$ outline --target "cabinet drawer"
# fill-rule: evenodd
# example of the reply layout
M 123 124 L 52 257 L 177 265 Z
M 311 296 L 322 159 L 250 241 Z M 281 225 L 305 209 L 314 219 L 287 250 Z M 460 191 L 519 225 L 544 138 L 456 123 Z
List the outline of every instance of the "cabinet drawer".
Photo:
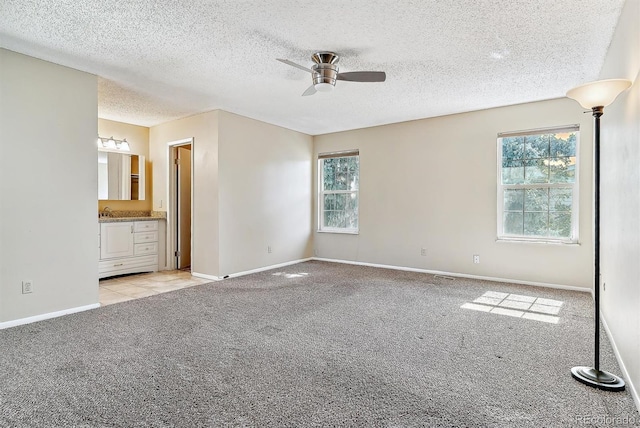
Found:
M 134 242 L 135 244 L 151 242 L 157 242 L 158 240 L 158 233 L 159 232 L 156 231 L 152 232 L 142 232 L 134 233 Z
M 134 232 L 138 232 L 157 231 L 158 229 L 158 221 L 138 221 L 134 223 Z
M 133 268 L 149 266 L 153 266 L 157 269 L 158 258 L 157 255 L 149 255 L 151 256 L 134 257 L 124 258 L 119 260 L 101 261 L 99 262 L 98 269 L 99 273 L 114 272 L 122 271 Z
M 150 243 L 145 243 L 135 244 L 134 247 L 134 254 L 135 256 L 152 254 L 157 254 L 158 250 L 158 243 L 156 242 L 148 242 Z

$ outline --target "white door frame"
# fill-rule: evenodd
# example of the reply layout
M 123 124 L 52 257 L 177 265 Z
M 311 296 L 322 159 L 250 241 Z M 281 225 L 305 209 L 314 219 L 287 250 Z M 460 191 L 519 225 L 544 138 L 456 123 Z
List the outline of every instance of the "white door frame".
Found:
M 175 253 L 177 250 L 176 245 L 178 232 L 174 220 L 177 215 L 177 194 L 175 162 L 177 149 L 178 146 L 191 145 L 191 241 L 191 256 L 193 260 L 193 228 L 194 224 L 193 220 L 194 206 L 194 138 L 192 137 L 167 143 L 167 227 L 167 250 L 166 257 L 168 269 L 173 270 L 177 269 Z

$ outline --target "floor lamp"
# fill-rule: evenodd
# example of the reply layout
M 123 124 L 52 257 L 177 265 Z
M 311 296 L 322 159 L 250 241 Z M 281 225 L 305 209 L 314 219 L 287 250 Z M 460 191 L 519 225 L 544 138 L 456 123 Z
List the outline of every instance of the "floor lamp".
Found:
M 604 390 L 615 391 L 623 391 L 626 383 L 620 377 L 600 369 L 599 363 L 600 333 L 600 211 L 600 118 L 603 114 L 604 108 L 613 102 L 617 96 L 631 85 L 630 80 L 618 79 L 609 79 L 589 83 L 573 88 L 567 92 L 567 96 L 579 102 L 582 107 L 592 110 L 594 118 L 594 203 L 595 207 L 594 216 L 594 289 L 595 311 L 594 317 L 595 325 L 595 344 L 594 367 L 578 366 L 571 368 L 572 376 L 578 381 L 590 386 Z

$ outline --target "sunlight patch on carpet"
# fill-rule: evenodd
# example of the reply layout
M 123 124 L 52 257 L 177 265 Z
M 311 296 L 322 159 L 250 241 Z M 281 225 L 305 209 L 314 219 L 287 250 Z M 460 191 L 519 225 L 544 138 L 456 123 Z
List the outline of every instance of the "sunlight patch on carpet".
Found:
M 493 314 L 502 315 L 533 320 L 543 322 L 557 324 L 559 320 L 558 315 L 564 302 L 556 300 L 541 298 L 530 296 L 491 291 L 487 291 L 481 296 L 477 298 L 471 303 L 464 303 L 461 308 L 485 312 L 489 312 Z
M 309 275 L 308 273 L 293 273 L 281 272 L 277 272 L 272 274 L 274 276 L 284 276 L 284 277 L 289 279 L 294 278 L 298 278 L 305 277 Z

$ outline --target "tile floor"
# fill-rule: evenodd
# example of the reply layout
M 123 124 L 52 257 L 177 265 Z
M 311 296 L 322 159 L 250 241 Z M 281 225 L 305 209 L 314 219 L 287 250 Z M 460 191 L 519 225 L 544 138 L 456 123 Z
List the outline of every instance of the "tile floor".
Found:
M 144 297 L 206 283 L 212 281 L 192 276 L 189 271 L 183 271 L 175 270 L 173 271 L 163 271 L 152 273 L 125 275 L 100 280 L 99 285 L 99 300 L 101 305 L 107 305 Z

